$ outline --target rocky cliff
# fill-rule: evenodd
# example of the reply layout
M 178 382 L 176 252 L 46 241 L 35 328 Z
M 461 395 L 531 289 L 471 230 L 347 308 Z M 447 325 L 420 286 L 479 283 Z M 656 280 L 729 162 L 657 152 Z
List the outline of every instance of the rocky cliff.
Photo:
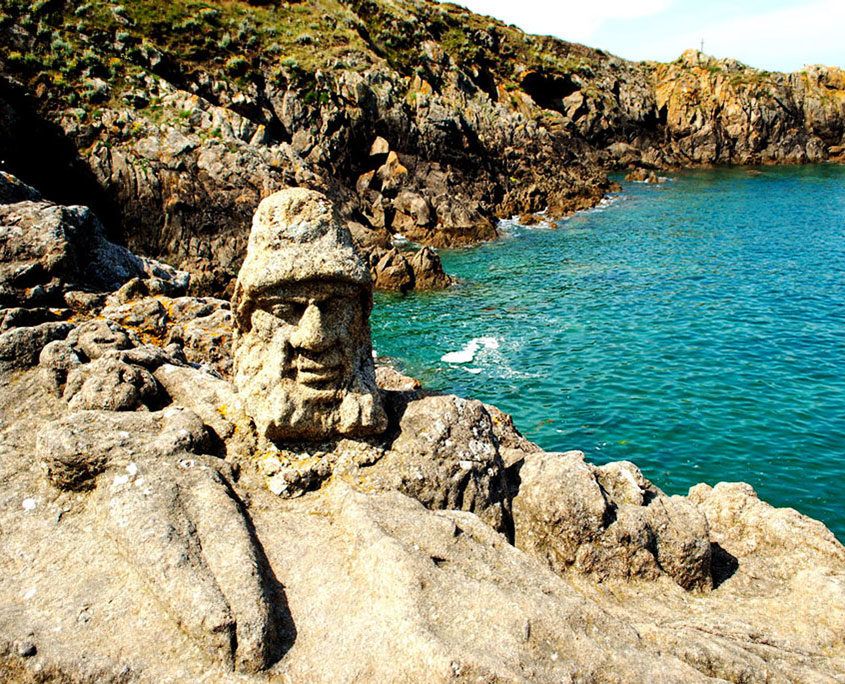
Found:
M 185 296 L 186 275 L 109 242 L 90 210 L 47 202 L 34 189 L 3 173 L 0 177 L 0 290 L 4 297 L 0 333 L 0 680 L 14 682 L 583 682 L 736 682 L 842 682 L 845 671 L 845 549 L 824 526 L 789 509 L 773 509 L 742 483 L 695 486 L 687 496 L 666 496 L 627 461 L 594 466 L 580 452 L 546 453 L 520 435 L 507 415 L 476 400 L 426 392 L 414 381 L 383 366 L 375 373 L 378 401 L 385 409 L 383 433 L 360 435 L 323 434 L 319 441 L 271 441 L 250 416 L 267 394 L 232 376 L 232 335 L 243 335 L 244 298 L 265 274 L 254 256 L 241 273 L 234 314 L 228 300 Z M 253 324 L 274 314 L 287 320 L 297 299 L 275 286 L 268 297 L 255 290 Z M 314 287 L 313 270 L 325 266 L 316 247 L 283 275 Z M 306 236 L 308 216 L 293 213 L 289 203 L 272 214 Z M 94 265 L 76 258 L 89 245 L 96 245 Z M 279 242 L 257 240 L 250 246 L 275 252 Z M 274 364 L 280 355 L 272 348 L 259 352 Z M 336 295 L 348 290 L 349 282 L 335 281 Z
M 433 250 L 416 256 L 394 241 L 397 233 L 423 246 L 450 247 L 496 238 L 496 217 L 547 210 L 552 218 L 595 204 L 610 187 L 604 169 L 633 166 L 652 168 L 689 164 L 822 161 L 842 154 L 845 95 L 841 70 L 815 66 L 795 75 L 767 74 L 728 60 L 716 61 L 692 51 L 673 64 L 632 63 L 579 45 L 533 36 L 455 6 L 405 0 L 325 1 L 321 3 L 141 1 L 131 3 L 3 0 L 0 4 L 0 140 L 4 168 L 39 186 L 54 200 L 93 206 L 113 239 L 193 273 L 196 292 L 225 292 L 243 257 L 248 221 L 260 198 L 285 185 L 304 185 L 327 192 L 336 201 L 360 245 L 367 250 L 377 285 L 399 290 L 448 284 Z

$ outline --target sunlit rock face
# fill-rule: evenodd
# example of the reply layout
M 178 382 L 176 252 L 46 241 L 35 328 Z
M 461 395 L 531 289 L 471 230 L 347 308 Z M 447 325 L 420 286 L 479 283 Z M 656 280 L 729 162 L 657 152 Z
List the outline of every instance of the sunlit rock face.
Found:
M 372 302 L 372 287 L 369 272 L 353 246 L 349 232 L 339 220 L 330 202 L 319 192 L 298 188 L 283 190 L 263 200 L 256 211 L 245 260 L 238 277 L 233 302 L 237 332 L 234 343 L 235 382 L 246 406 L 259 431 L 270 440 L 324 439 L 336 436 L 362 436 L 380 433 L 386 428 L 386 419 L 375 384 L 369 318 Z

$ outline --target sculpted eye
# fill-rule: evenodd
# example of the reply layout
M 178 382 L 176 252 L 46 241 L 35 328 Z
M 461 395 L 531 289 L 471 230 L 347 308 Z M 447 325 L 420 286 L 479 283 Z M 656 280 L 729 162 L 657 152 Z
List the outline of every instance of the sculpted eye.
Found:
M 306 308 L 306 304 L 297 302 L 285 301 L 275 303 L 269 308 L 273 316 L 286 321 L 297 321 L 302 315 Z
M 344 297 L 333 297 L 326 300 L 321 304 L 321 309 L 326 312 L 335 315 L 342 314 L 350 308 L 350 303 L 348 299 Z

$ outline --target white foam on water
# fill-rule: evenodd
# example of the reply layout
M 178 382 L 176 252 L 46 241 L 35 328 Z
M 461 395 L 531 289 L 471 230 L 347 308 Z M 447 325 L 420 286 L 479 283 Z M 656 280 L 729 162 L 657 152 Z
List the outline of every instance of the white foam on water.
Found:
M 497 228 L 502 238 L 514 238 L 521 228 L 523 228 L 518 222 L 517 217 L 513 217 L 510 219 L 502 219 L 497 223 Z
M 616 203 L 620 199 L 621 195 L 619 194 L 613 194 L 615 195 L 603 197 L 597 205 L 589 209 L 583 210 L 586 213 L 598 213 L 602 212 L 607 208 Z M 575 213 L 581 213 L 580 211 Z
M 441 357 L 441 361 L 449 363 L 469 363 L 474 359 L 476 354 L 482 347 L 488 349 L 499 349 L 499 342 L 495 337 L 484 337 L 474 338 L 467 343 L 462 350 L 446 353 Z

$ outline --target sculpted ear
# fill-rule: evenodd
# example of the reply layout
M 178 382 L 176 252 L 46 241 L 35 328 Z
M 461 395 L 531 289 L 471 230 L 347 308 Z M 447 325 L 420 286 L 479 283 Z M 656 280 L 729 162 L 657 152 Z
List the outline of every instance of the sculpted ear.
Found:
M 242 333 L 248 333 L 251 329 L 251 315 L 254 309 L 253 298 L 247 294 L 240 282 L 236 282 L 235 289 L 232 299 L 232 307 L 236 328 Z

